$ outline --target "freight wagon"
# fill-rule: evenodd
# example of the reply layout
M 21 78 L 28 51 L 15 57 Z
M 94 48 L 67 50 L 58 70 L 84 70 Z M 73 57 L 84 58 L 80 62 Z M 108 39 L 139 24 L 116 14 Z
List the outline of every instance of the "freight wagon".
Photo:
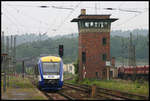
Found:
M 129 79 L 133 80 L 138 79 L 149 80 L 149 65 L 145 65 L 143 66 L 123 66 L 125 67 L 121 66 L 123 67 L 118 67 L 118 78 L 125 79 Z

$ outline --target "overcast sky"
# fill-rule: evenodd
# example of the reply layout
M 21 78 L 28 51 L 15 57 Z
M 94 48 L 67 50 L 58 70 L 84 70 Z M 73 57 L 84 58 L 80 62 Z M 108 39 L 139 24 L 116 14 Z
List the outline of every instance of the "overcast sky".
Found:
M 138 28 L 141 29 L 149 29 L 149 2 L 144 1 L 142 2 L 136 1 L 132 2 L 126 1 L 125 2 L 121 1 L 117 2 L 113 1 L 109 2 L 100 1 L 75 1 L 66 1 L 58 2 L 54 1 L 48 2 L 49 1 L 44 2 L 40 2 L 40 1 L 36 2 L 34 1 L 30 2 L 20 1 L 11 1 L 13 2 L 7 1 L 3 1 L 2 3 L 1 1 L 2 7 L 1 12 L 2 16 L 1 18 L 2 22 L 2 26 L 1 28 L 5 33 L 5 35 L 10 35 L 30 33 L 47 33 L 48 36 L 63 35 L 65 34 L 78 33 L 78 30 L 77 23 L 74 23 L 70 22 L 73 18 L 77 18 L 80 13 L 82 8 L 86 8 L 86 14 L 111 14 L 111 18 L 118 18 L 120 19 L 114 22 L 113 22 L 111 26 L 111 30 L 133 30 Z M 117 10 L 107 10 L 103 8 L 114 8 Z M 38 6 L 50 6 L 47 8 L 41 8 Z

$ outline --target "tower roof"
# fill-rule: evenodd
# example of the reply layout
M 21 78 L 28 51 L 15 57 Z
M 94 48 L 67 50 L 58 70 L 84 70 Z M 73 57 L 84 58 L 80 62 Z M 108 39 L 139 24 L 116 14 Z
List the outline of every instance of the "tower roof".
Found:
M 86 14 L 86 10 L 85 9 L 81 9 L 81 14 L 77 17 L 79 18 L 75 18 L 70 21 L 73 22 L 78 22 L 82 20 L 83 21 L 108 21 L 113 22 L 119 19 L 117 18 L 110 18 L 111 14 L 104 14 L 94 15 Z
M 116 18 L 106 19 L 91 19 L 93 18 L 89 19 L 90 18 L 84 19 L 79 18 L 75 18 L 71 20 L 71 22 L 75 22 L 84 21 L 108 21 L 113 22 L 119 19 Z

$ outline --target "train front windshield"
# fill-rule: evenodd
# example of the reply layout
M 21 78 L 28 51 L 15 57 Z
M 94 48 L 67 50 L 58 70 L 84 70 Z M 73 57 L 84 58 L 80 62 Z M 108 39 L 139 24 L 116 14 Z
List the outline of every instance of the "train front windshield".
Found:
M 60 65 L 60 63 L 56 63 L 51 62 L 47 63 L 42 63 L 43 67 L 42 65 L 43 69 L 43 75 L 59 75 Z

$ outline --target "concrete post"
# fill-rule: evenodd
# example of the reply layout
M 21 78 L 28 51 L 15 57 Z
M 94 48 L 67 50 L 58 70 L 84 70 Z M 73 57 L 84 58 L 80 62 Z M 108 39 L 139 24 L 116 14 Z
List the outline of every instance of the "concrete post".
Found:
M 22 76 L 24 79 L 24 61 L 22 61 Z
M 107 80 L 110 80 L 110 74 L 109 76 L 110 67 L 107 67 Z
M 97 93 L 96 89 L 96 85 L 95 84 L 91 86 L 91 97 L 95 97 L 96 95 L 96 91 Z
M 5 94 L 6 90 L 6 67 L 2 67 L 4 68 L 4 72 L 3 83 L 3 91 Z M 4 55 L 4 65 L 3 66 L 7 65 L 6 64 L 6 57 Z

